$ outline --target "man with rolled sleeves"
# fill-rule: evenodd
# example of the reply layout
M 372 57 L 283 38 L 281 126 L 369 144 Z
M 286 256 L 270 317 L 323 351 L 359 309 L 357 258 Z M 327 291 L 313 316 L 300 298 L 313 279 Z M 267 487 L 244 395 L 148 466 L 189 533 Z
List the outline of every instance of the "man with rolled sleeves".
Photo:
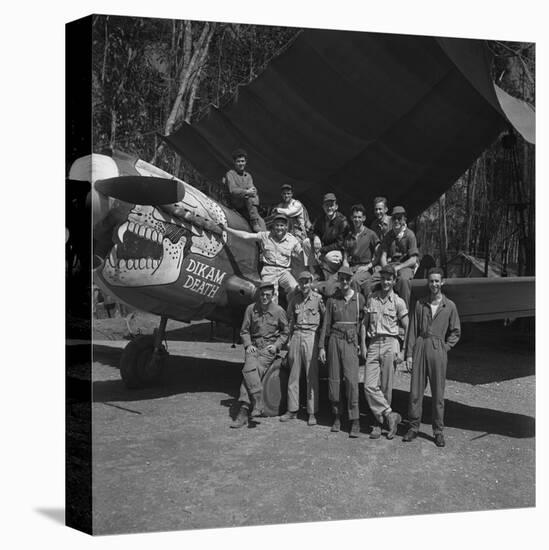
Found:
M 392 222 L 391 217 L 387 214 L 388 210 L 388 203 L 387 198 L 381 196 L 374 198 L 374 212 L 375 218 L 371 224 L 371 228 L 377 235 L 380 242 L 383 238 L 392 227 Z
M 392 223 L 392 228 L 385 236 L 381 244 L 381 252 L 380 261 L 381 267 L 390 264 L 393 266 L 397 276 L 397 280 L 394 287 L 395 292 L 405 301 L 407 307 L 409 307 L 411 294 L 411 282 L 414 276 L 418 261 L 418 257 L 419 253 L 415 234 L 407 226 L 406 210 L 401 206 L 395 206 L 392 211 L 391 215 Z
M 297 282 L 291 272 L 291 265 L 292 257 L 299 257 L 302 253 L 302 247 L 298 239 L 288 232 L 288 220 L 286 214 L 276 213 L 272 218 L 270 230 L 253 233 L 234 229 L 227 226 L 225 228 L 227 232 L 243 239 L 259 242 L 261 250 L 261 260 L 262 264 L 261 277 L 262 281 L 271 282 L 274 286 L 274 302 L 278 302 L 279 285 L 285 290 L 287 297 L 297 286 Z
M 288 349 L 288 361 L 290 368 L 290 372 L 288 384 L 288 410 L 280 419 L 281 423 L 297 418 L 299 407 L 299 386 L 301 371 L 305 369 L 307 389 L 307 400 L 308 426 L 316 425 L 316 414 L 318 410 L 319 373 L 318 368 L 318 330 L 325 312 L 325 308 L 322 296 L 311 289 L 312 275 L 309 271 L 304 271 L 298 276 L 299 286 L 294 292 L 288 304 L 287 313 L 289 324 L 290 337 Z
M 419 430 L 422 414 L 423 397 L 427 379 L 429 380 L 432 394 L 432 426 L 435 443 L 438 447 L 445 447 L 445 442 L 443 434 L 444 420 L 444 397 L 447 363 L 447 354 L 459 341 L 461 331 L 459 316 L 455 304 L 442 293 L 444 282 L 442 268 L 434 267 L 429 270 L 428 275 L 429 296 L 418 299 L 411 322 L 406 356 L 408 367 L 412 371 L 409 399 L 408 417 L 409 429 L 402 441 L 409 442 L 416 438 Z
M 234 165 L 233 169 L 228 170 L 223 179 L 223 183 L 228 189 L 230 196 L 231 206 L 239 212 L 250 224 L 254 232 L 264 231 L 266 228 L 264 220 L 260 215 L 258 209 L 260 203 L 257 189 L 254 185 L 252 175 L 245 170 L 247 162 L 247 152 L 242 149 L 238 149 L 232 153 Z
M 352 272 L 353 272 L 353 281 L 358 285 L 365 297 L 369 295 L 371 290 L 373 269 L 376 264 L 376 250 L 379 244 L 379 240 L 375 232 L 364 225 L 366 220 L 365 209 L 362 204 L 354 204 L 351 209 L 351 218 L 353 226 L 352 231 L 349 233 L 345 242 L 346 246 L 345 255 Z
M 360 432 L 359 415 L 359 398 L 358 383 L 359 361 L 358 355 L 359 351 L 364 356 L 366 352 L 365 335 L 364 327 L 362 323 L 365 300 L 362 294 L 353 290 L 351 285 L 352 272 L 348 266 L 343 266 L 337 273 L 339 288 L 333 296 L 327 300 L 326 311 L 319 340 L 319 358 L 321 362 L 328 361 L 329 381 L 329 398 L 334 416 L 334 420 L 331 431 L 336 432 L 340 431 L 341 399 L 341 378 L 344 379 L 347 408 L 347 412 L 351 425 L 349 436 L 355 438 L 359 437 Z M 328 336 L 328 353 L 326 356 L 325 345 L 326 336 Z
M 242 370 L 243 380 L 241 384 L 239 400 L 240 406 L 237 416 L 230 428 L 240 428 L 247 424 L 251 402 L 255 403 L 251 416 L 254 417 L 261 416 L 263 408 L 262 389 L 262 380 L 267 371 L 274 361 L 278 352 L 287 341 L 289 330 L 285 310 L 273 302 L 274 292 L 274 284 L 269 282 L 261 282 L 259 289 L 259 299 L 254 303 L 249 305 L 245 312 L 240 334 L 245 351 L 245 362 Z
M 366 307 L 365 322 L 367 329 L 368 346 L 366 359 L 364 390 L 366 399 L 375 419 L 370 438 L 377 439 L 381 436 L 383 423 L 387 424 L 388 428 L 387 439 L 393 439 L 401 418 L 399 414 L 392 411 L 391 407 L 393 384 L 394 362 L 400 352 L 399 333 L 399 324 L 406 332 L 408 325 L 408 311 L 403 299 L 394 293 L 393 289 L 396 277 L 394 266 L 386 265 L 380 269 L 381 283 L 381 289 L 373 292 L 368 298 Z

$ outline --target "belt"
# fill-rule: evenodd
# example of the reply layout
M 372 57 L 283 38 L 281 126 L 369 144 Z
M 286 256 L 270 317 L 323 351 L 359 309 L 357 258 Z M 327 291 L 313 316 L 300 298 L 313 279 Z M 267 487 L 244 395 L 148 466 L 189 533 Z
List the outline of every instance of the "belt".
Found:
M 271 267 L 275 267 L 285 269 L 289 269 L 290 267 L 290 265 L 286 266 L 279 265 L 277 264 L 273 264 L 263 263 L 263 267 L 267 267 L 265 266 Z
M 394 339 L 399 337 L 395 335 L 377 335 L 370 338 L 370 341 L 379 341 L 383 342 L 384 341 L 389 341 L 390 339 Z
M 267 340 L 263 337 L 259 337 L 257 338 L 252 339 L 253 345 L 259 348 L 263 348 L 275 343 L 276 341 L 277 340 L 271 341 Z

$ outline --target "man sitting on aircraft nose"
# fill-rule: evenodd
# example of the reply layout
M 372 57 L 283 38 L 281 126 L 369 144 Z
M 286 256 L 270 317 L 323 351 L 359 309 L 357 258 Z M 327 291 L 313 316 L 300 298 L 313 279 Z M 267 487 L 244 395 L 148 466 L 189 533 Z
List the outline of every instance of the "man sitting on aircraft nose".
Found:
M 225 175 L 222 182 L 227 186 L 230 194 L 232 207 L 236 209 L 241 215 L 249 221 L 253 231 L 258 232 L 266 229 L 264 220 L 258 212 L 259 198 L 257 190 L 253 183 L 253 179 L 250 173 L 245 170 L 247 162 L 247 154 L 245 150 L 241 149 L 237 149 L 233 154 L 234 168 L 229 170 Z
M 302 252 L 301 244 L 292 234 L 288 233 L 288 220 L 285 214 L 277 213 L 272 218 L 270 231 L 261 231 L 257 233 L 252 233 L 225 227 L 227 232 L 246 240 L 254 240 L 260 243 L 262 268 L 261 275 L 262 281 L 267 281 L 274 285 L 274 302 L 278 303 L 278 292 L 279 284 L 284 289 L 287 295 L 297 287 L 297 282 L 291 272 L 291 264 L 292 256 L 298 257 Z
M 248 306 L 245 312 L 240 334 L 245 350 L 245 363 L 242 371 L 243 377 L 239 395 L 240 409 L 230 428 L 240 428 L 247 424 L 250 406 L 250 397 L 254 404 L 251 417 L 261 416 L 263 409 L 262 388 L 262 379 L 275 359 L 277 353 L 287 341 L 289 332 L 287 317 L 284 309 L 273 302 L 274 292 L 274 286 L 272 282 L 261 282 L 259 289 L 259 300 Z
M 397 280 L 394 287 L 395 292 L 405 301 L 407 307 L 409 307 L 411 294 L 411 284 L 417 265 L 419 253 L 415 235 L 407 226 L 406 210 L 401 206 L 395 206 L 391 214 L 393 227 L 384 237 L 381 244 L 381 252 L 380 261 L 381 267 L 390 264 L 393 266 L 397 276 Z

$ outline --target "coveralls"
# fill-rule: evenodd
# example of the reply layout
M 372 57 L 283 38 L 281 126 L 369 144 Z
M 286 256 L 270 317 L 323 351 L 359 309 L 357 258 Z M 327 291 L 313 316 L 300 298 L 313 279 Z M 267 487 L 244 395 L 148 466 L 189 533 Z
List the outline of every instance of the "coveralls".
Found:
M 230 194 L 232 206 L 249 221 L 254 232 L 264 231 L 266 228 L 264 220 L 259 214 L 258 210 L 259 202 L 259 198 L 257 192 L 250 197 L 245 196 L 246 192 L 249 188 L 254 186 L 252 177 L 250 173 L 245 171 L 240 175 L 235 169 L 230 169 L 223 178 L 223 182 L 227 187 Z
M 288 351 L 288 360 L 290 367 L 290 372 L 288 386 L 288 411 L 297 412 L 299 408 L 299 385 L 301 370 L 305 369 L 307 388 L 307 414 L 316 414 L 318 410 L 319 373 L 318 368 L 318 330 L 322 317 L 325 313 L 325 307 L 321 295 L 311 290 L 306 297 L 298 288 L 293 295 L 288 305 L 287 314 L 289 320 L 290 334 L 290 339 Z
M 248 306 L 245 312 L 240 334 L 245 349 L 252 344 L 257 348 L 257 352 L 246 352 L 244 365 L 242 370 L 243 380 L 240 389 L 239 401 L 246 404 L 250 404 L 250 396 L 262 390 L 262 380 L 268 369 L 276 358 L 276 353 L 269 352 L 266 347 L 273 344 L 278 352 L 286 342 L 288 338 L 289 329 L 286 314 L 283 308 L 274 303 L 269 304 L 267 310 L 263 311 L 260 304 L 256 302 Z
M 350 299 L 346 300 L 338 289 L 334 296 L 328 299 L 326 306 L 326 312 L 319 340 L 319 348 L 323 349 L 326 335 L 329 332 L 327 360 L 329 376 L 329 398 L 332 404 L 333 413 L 339 414 L 340 388 L 340 382 L 342 375 L 344 380 L 348 415 L 349 420 L 359 420 L 359 405 L 358 376 L 359 366 L 358 349 L 359 327 L 362 321 L 365 302 L 363 295 L 354 291 Z
M 434 434 L 442 433 L 444 425 L 444 395 L 447 365 L 447 353 L 459 340 L 461 332 L 459 316 L 455 304 L 444 295 L 433 317 L 428 297 L 421 298 L 416 303 L 409 331 L 409 339 L 407 353 L 407 357 L 413 357 L 408 416 L 411 429 L 418 432 L 421 420 L 424 391 L 429 378 L 432 396 L 432 426 Z
M 404 262 L 413 256 L 417 257 L 419 254 L 415 234 L 407 226 L 399 234 L 395 234 L 393 229 L 385 235 L 381 244 L 381 250 L 386 252 L 388 261 L 393 264 L 399 264 Z M 411 290 L 411 281 L 414 277 L 415 269 L 411 267 L 406 267 L 398 271 L 397 278 L 394 288 L 395 292 L 405 301 L 407 308 L 410 304 Z
M 383 299 L 382 292 L 378 290 L 373 292 L 368 299 L 366 309 L 368 317 L 367 335 L 368 343 L 366 362 L 364 391 L 368 404 L 376 420 L 382 424 L 384 417 L 391 412 L 394 366 L 394 360 L 399 351 L 399 321 L 407 315 L 408 311 L 403 299 L 392 291 Z

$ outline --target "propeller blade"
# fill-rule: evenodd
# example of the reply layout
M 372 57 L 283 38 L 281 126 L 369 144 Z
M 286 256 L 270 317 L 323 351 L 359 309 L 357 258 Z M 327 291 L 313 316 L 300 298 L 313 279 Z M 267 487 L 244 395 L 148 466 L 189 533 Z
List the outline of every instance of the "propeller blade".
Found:
M 102 194 L 128 203 L 154 206 L 175 203 L 183 199 L 185 192 L 184 185 L 180 182 L 176 180 L 164 178 L 144 176 L 122 176 L 95 181 L 95 190 Z

